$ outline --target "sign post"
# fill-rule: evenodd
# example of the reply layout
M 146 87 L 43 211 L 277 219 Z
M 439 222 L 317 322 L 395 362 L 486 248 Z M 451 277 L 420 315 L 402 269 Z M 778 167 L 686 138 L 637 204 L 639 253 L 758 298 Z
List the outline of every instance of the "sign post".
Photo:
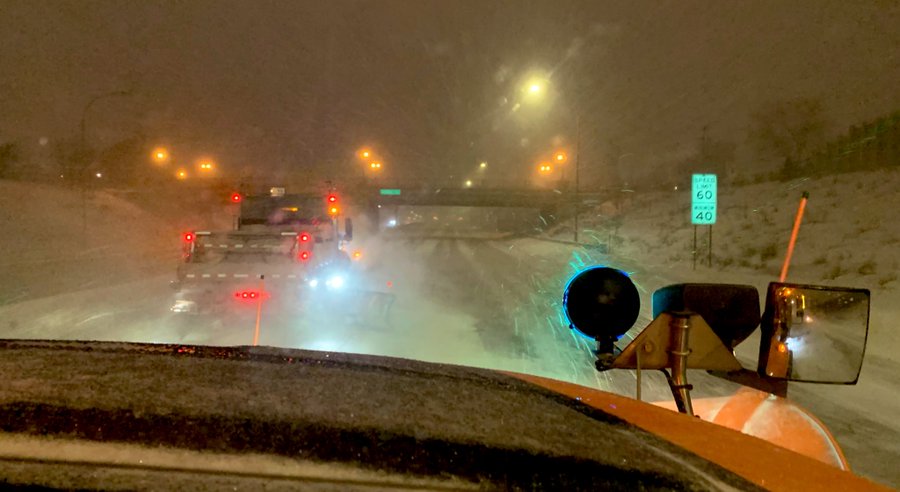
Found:
M 708 252 L 708 264 L 711 268 L 712 225 L 715 224 L 717 215 L 717 176 L 714 174 L 694 174 L 692 177 L 692 191 L 691 221 L 694 226 L 694 235 L 693 254 L 694 268 L 696 268 L 697 245 L 696 242 L 696 229 L 698 225 L 709 225 Z

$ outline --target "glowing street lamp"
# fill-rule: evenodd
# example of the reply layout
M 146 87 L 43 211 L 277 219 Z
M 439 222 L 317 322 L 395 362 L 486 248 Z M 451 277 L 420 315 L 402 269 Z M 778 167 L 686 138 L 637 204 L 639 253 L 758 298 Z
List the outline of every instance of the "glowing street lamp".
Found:
M 188 176 L 188 175 L 187 171 L 183 169 L 179 169 L 176 173 L 176 178 L 179 180 L 186 180 Z
M 158 147 L 153 150 L 152 155 L 153 160 L 159 163 L 163 163 L 167 162 L 169 158 L 169 154 L 168 150 L 162 147 Z
M 529 100 L 533 102 L 537 102 L 543 99 L 546 92 L 546 87 L 548 84 L 548 79 L 545 77 L 537 75 L 533 75 L 525 80 L 525 81 L 521 87 L 526 100 Z
M 373 155 L 370 149 L 366 148 L 363 148 L 358 151 L 358 156 L 362 159 L 369 159 Z
M 563 151 L 558 151 L 554 156 L 554 161 L 559 164 L 565 163 L 567 160 L 567 154 Z
M 466 180 L 464 184 L 466 188 L 470 188 L 474 185 L 473 184 L 472 180 Z
M 484 162 L 484 161 L 479 164 L 479 168 L 482 169 L 482 170 L 487 168 L 487 162 Z

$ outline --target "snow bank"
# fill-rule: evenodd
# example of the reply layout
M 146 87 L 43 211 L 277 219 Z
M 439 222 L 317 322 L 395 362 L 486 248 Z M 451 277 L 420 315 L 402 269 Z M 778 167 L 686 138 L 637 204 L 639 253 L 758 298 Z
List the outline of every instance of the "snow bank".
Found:
M 178 200 L 177 195 L 145 191 L 141 193 L 127 193 L 101 189 L 82 192 L 77 189 L 51 185 L 0 180 L 0 230 L 4 231 L 0 249 L 4 254 L 0 260 L 0 267 L 6 276 L 0 286 L 0 304 L 87 288 L 124 282 L 172 270 L 178 255 L 180 234 L 190 222 L 203 227 L 210 227 L 209 223 L 188 204 Z M 138 205 L 133 195 L 153 197 Z

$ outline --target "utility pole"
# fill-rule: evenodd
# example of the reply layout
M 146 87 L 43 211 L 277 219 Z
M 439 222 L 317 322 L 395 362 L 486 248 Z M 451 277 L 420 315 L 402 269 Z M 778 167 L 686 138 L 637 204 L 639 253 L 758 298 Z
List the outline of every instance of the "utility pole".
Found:
M 575 198 L 574 203 L 574 242 L 579 242 L 579 223 L 580 201 L 579 193 L 580 177 L 580 153 L 581 131 L 581 122 L 580 111 L 576 115 L 576 133 L 575 156 L 575 173 L 574 194 Z

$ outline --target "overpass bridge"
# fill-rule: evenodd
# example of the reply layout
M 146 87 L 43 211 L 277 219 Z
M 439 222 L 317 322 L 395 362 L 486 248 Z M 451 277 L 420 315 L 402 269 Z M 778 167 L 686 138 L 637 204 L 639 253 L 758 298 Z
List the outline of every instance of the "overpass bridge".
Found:
M 573 196 L 558 191 L 508 188 L 461 188 L 439 187 L 432 188 L 421 187 L 417 188 L 378 188 L 369 190 L 369 200 L 382 205 L 446 206 L 540 208 L 538 209 L 555 208 L 562 203 L 572 201 Z
M 369 202 L 382 205 L 441 206 L 534 208 L 544 210 L 555 210 L 564 205 L 570 206 L 576 202 L 585 203 L 598 203 L 611 196 L 610 192 L 603 191 L 579 192 L 577 195 L 571 191 L 525 188 L 444 187 L 402 187 L 381 186 L 368 188 L 366 194 Z
M 476 232 L 509 233 L 531 232 L 573 215 L 577 203 L 583 206 L 592 203 L 599 203 L 611 194 L 607 192 L 574 193 L 555 190 L 526 188 L 446 187 L 382 187 L 368 188 L 365 194 L 369 212 L 376 222 L 389 229 L 428 236 L 470 236 Z

